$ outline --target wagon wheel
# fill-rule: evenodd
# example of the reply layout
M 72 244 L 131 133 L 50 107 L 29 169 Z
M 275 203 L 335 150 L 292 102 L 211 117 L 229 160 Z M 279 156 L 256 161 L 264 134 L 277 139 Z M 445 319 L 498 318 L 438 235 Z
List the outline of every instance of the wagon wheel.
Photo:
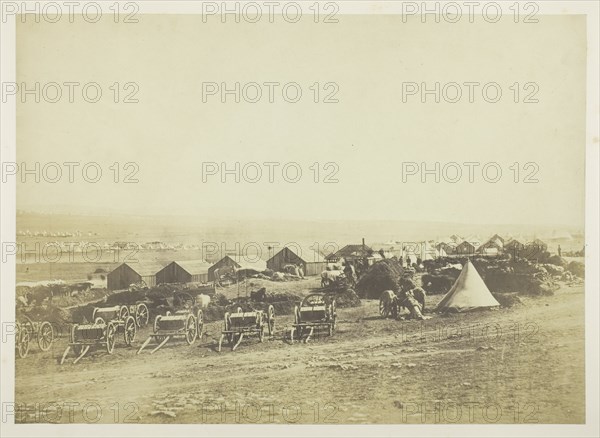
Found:
M 46 321 L 41 323 L 38 331 L 37 342 L 41 350 L 45 352 L 49 350 L 53 342 L 55 337 L 54 330 L 50 322 Z
M 136 315 L 135 313 L 137 326 L 140 328 L 144 327 L 148 324 L 149 318 L 149 312 L 148 308 L 145 303 L 141 303 L 137 305 L 136 310 Z
M 23 328 L 23 326 L 17 323 L 16 327 L 17 329 L 17 338 L 16 345 L 18 354 L 20 358 L 24 358 L 27 356 L 29 349 L 30 334 L 28 330 Z
M 131 346 L 131 345 L 135 339 L 136 333 L 136 323 L 135 319 L 131 316 L 130 316 L 125 320 L 124 327 L 124 340 L 127 346 Z
M 388 317 L 390 312 L 390 311 L 385 300 L 384 301 L 384 297 L 382 297 L 380 298 L 379 307 L 379 312 L 380 314 L 384 319 Z
M 196 319 L 193 315 L 188 315 L 188 316 L 186 320 L 185 331 L 186 329 L 185 335 L 186 341 L 189 345 L 193 344 L 196 339 L 198 333 Z
M 112 323 L 109 323 L 106 329 L 106 345 L 108 354 L 112 354 L 114 350 L 114 348 L 116 341 L 116 328 L 115 324 L 111 322 Z
M 197 337 L 201 339 L 203 331 L 204 320 L 203 319 L 203 313 L 201 309 L 199 309 L 197 313 L 196 319 L 197 321 Z
M 79 357 L 83 349 L 83 346 L 79 344 L 76 344 L 76 340 L 75 336 L 76 330 L 78 326 L 79 325 L 75 324 L 71 327 L 70 341 L 73 345 L 72 346 L 74 352 L 77 357 Z
M 128 310 L 127 306 L 121 306 L 121 308 L 119 314 L 119 318 L 122 322 L 123 321 L 129 316 L 129 308 Z
M 275 314 L 274 307 L 273 305 L 269 305 L 267 312 L 268 318 L 267 322 L 268 326 L 268 330 L 269 336 L 273 336 L 275 331 Z
M 230 315 L 227 311 L 224 316 L 224 331 L 229 331 L 230 329 Z M 233 336 L 231 333 L 227 333 L 226 335 L 226 339 L 230 345 L 233 341 Z

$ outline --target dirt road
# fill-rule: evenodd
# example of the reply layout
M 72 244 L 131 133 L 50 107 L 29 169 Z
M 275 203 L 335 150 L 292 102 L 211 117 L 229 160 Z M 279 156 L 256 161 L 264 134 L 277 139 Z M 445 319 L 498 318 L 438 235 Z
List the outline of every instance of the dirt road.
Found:
M 293 317 L 277 317 L 277 336 L 262 343 L 250 338 L 234 352 L 226 348 L 219 354 L 215 349 L 222 323 L 210 323 L 205 326 L 206 336 L 192 347 L 174 341 L 152 355 L 145 351 L 138 356 L 135 348 L 117 347 L 111 356 L 100 349 L 73 365 L 69 361 L 62 366 L 57 363 L 67 343 L 63 338 L 47 353 L 41 353 L 34 345 L 27 358 L 17 360 L 16 395 L 19 422 L 189 423 L 581 423 L 585 421 L 584 334 L 584 286 L 564 287 L 555 296 L 523 300 L 523 304 L 507 309 L 449 316 L 432 315 L 424 322 L 383 320 L 379 317 L 376 301 L 363 301 L 362 307 L 338 310 L 338 329 L 333 337 L 320 336 L 307 344 L 285 341 Z M 138 347 L 150 331 L 149 327 L 138 333 L 135 343 Z M 428 300 L 430 308 L 440 297 Z

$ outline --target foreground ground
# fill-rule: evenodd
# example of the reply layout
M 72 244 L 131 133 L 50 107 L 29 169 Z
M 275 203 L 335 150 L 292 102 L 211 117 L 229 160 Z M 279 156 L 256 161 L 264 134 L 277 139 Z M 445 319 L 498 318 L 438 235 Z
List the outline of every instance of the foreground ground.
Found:
M 145 351 L 137 357 L 135 348 L 118 347 L 110 357 L 101 348 L 72 366 L 73 355 L 62 366 L 57 363 L 67 343 L 64 337 L 45 354 L 33 346 L 27 358 L 17 360 L 16 379 L 17 422 L 180 423 L 553 423 L 581 423 L 585 421 L 584 334 L 584 295 L 582 286 L 564 286 L 554 296 L 523 300 L 523 304 L 507 309 L 449 316 L 432 315 L 424 322 L 383 320 L 378 315 L 376 301 L 363 301 L 362 307 L 338 310 L 338 329 L 333 337 L 319 336 L 307 344 L 286 341 L 292 319 L 289 315 L 277 317 L 277 336 L 262 343 L 250 338 L 234 352 L 226 348 L 219 354 L 214 347 L 222 325 L 219 321 L 205 325 L 206 336 L 192 347 L 175 341 L 152 355 Z M 138 333 L 135 345 L 139 346 L 150 331 L 149 327 Z M 441 297 L 432 297 L 427 305 L 434 305 Z

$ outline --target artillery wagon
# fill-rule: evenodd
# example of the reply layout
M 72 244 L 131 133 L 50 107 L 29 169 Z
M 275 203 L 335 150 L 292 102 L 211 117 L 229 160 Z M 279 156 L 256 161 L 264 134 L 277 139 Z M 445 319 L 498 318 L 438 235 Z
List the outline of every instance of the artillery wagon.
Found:
M 249 336 L 254 335 L 258 336 L 260 342 L 264 342 L 265 330 L 268 331 L 269 336 L 273 336 L 275 329 L 275 313 L 273 305 L 269 305 L 266 311 L 259 310 L 255 310 L 244 312 L 242 308 L 238 307 L 236 312 L 232 313 L 226 312 L 224 316 L 224 325 L 219 342 L 218 351 L 221 352 L 222 342 L 226 337 L 228 344 L 232 346 L 232 352 L 239 346 L 245 336 Z
M 295 332 L 299 340 L 306 334 L 305 342 L 308 342 L 315 331 L 327 330 L 328 335 L 332 336 L 336 327 L 336 308 L 335 299 L 326 294 L 318 293 L 314 293 L 306 296 L 294 309 L 294 323 L 291 328 L 290 338 L 293 343 Z
M 154 322 L 153 331 L 141 346 L 137 353 L 140 354 L 148 345 L 154 339 L 158 345 L 151 352 L 152 355 L 173 338 L 181 338 L 185 340 L 188 345 L 192 345 L 196 339 L 202 337 L 204 322 L 202 310 L 195 297 L 186 292 L 175 292 L 173 300 L 174 304 L 178 309 L 168 310 L 165 315 L 157 315 Z
M 106 321 L 125 321 L 129 316 L 133 317 L 136 324 L 136 327 L 141 328 L 145 327 L 148 323 L 149 319 L 149 311 L 147 306 L 144 302 L 127 306 L 126 305 L 107 307 L 98 307 L 94 309 L 92 316 L 92 320 L 95 320 L 99 317 Z
M 70 336 L 70 341 L 63 355 L 60 363 L 63 364 L 71 348 L 77 356 L 73 363 L 75 364 L 88 353 L 92 346 L 105 346 L 108 354 L 112 354 L 116 343 L 117 335 L 122 333 L 124 341 L 127 346 L 131 346 L 135 338 L 137 330 L 137 323 L 135 317 L 130 315 L 128 306 L 116 306 L 107 308 L 95 308 L 93 312 L 93 318 L 94 322 L 90 324 L 74 324 L 71 329 Z
M 51 322 L 47 321 L 34 321 L 30 318 L 24 315 L 21 320 L 17 325 L 16 349 L 19 356 L 22 358 L 26 357 L 29 351 L 31 342 L 36 341 L 41 351 L 45 352 L 49 350 L 56 339 L 56 330 Z

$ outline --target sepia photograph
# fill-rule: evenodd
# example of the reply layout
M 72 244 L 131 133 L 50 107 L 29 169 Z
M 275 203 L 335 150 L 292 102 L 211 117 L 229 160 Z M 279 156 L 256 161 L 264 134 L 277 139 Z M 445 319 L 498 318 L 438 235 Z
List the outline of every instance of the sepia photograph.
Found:
M 594 1 L 503 2 L 403 1 L 121 1 L 107 2 L 1 1 L 1 297 L 1 436 L 485 436 L 598 437 L 599 96 L 599 4 Z

